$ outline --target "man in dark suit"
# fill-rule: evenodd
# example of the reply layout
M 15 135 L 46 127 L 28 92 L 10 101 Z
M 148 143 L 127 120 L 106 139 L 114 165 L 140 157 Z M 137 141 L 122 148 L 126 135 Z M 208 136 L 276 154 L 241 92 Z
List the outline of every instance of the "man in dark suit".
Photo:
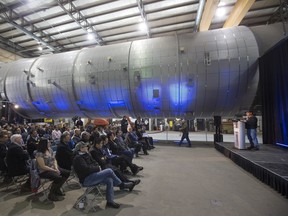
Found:
M 19 176 L 27 174 L 29 174 L 29 165 L 28 167 L 27 162 L 29 159 L 29 155 L 27 151 L 23 149 L 22 145 L 23 139 L 22 141 L 22 136 L 19 134 L 15 134 L 10 137 L 11 143 L 8 147 L 8 149 L 6 159 L 8 171 L 8 176 L 12 177 Z M 21 191 L 31 191 L 30 181 L 30 177 L 29 177 L 25 184 L 21 186 Z

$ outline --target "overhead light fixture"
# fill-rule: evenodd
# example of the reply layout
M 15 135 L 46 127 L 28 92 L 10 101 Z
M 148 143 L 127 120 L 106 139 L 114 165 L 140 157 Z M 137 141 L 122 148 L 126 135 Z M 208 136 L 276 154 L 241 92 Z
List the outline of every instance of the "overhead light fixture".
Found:
M 87 31 L 89 33 L 93 32 L 94 31 L 90 28 L 88 28 Z
M 218 17 L 222 17 L 226 15 L 226 8 L 220 7 L 222 8 L 218 8 L 216 11 L 215 15 Z
M 140 23 L 139 26 L 139 30 L 143 32 L 147 32 L 148 31 L 148 27 L 146 23 Z
M 94 38 L 94 34 L 92 33 L 88 33 L 87 37 L 89 41 L 90 40 L 93 40 Z
M 14 107 L 16 109 L 20 108 L 19 107 L 19 105 L 15 104 Z
M 40 46 L 38 46 L 38 50 L 41 51 L 44 49 Z

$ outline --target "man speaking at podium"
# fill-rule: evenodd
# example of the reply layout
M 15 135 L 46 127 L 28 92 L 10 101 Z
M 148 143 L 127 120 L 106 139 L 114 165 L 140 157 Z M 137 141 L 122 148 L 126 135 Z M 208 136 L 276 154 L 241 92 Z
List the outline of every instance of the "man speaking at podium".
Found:
M 246 149 L 249 150 L 259 150 L 259 146 L 257 136 L 257 121 L 258 121 L 256 117 L 254 116 L 252 111 L 248 111 L 247 113 L 246 111 L 246 116 L 245 127 L 247 130 L 247 136 L 250 143 L 250 146 Z

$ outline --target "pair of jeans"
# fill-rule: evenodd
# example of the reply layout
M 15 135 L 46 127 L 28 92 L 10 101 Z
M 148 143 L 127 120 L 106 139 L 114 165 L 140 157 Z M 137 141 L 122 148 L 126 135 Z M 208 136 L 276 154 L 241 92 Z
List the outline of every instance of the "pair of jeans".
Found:
M 107 169 L 97 172 L 92 173 L 85 178 L 83 184 L 84 187 L 89 187 L 94 186 L 98 184 L 102 183 L 106 184 L 106 198 L 107 202 L 113 202 L 114 200 L 114 192 L 113 188 L 114 184 L 116 186 L 121 184 L 122 182 L 115 174 L 111 168 L 107 168 Z
M 184 139 L 186 139 L 188 143 L 189 146 L 191 146 L 191 143 L 189 137 L 189 132 L 183 132 L 181 139 L 179 143 L 179 145 L 180 147 Z
M 247 136 L 250 143 L 251 147 L 259 148 L 259 146 L 257 136 L 257 129 L 247 129 Z

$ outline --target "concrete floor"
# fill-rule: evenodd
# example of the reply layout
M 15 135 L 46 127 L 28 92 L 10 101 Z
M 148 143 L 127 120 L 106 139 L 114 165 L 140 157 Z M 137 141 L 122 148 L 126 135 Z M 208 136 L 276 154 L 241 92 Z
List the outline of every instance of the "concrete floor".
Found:
M 92 215 L 145 216 L 149 215 L 154 216 L 162 215 L 169 216 L 191 216 L 244 216 L 287 216 L 288 210 L 288 200 L 283 197 L 275 191 L 255 178 L 218 152 L 210 145 L 206 145 L 197 143 L 192 148 L 180 147 L 169 145 L 159 144 L 156 149 L 150 151 L 150 155 L 146 156 L 142 155 L 134 161 L 136 164 L 144 166 L 144 170 L 137 175 L 142 181 L 132 193 L 120 191 L 115 188 L 116 202 L 121 203 L 120 209 L 108 209 L 104 210 L 105 205 L 105 201 L 100 202 L 96 212 L 89 212 L 88 215 Z M 19 195 L 11 190 L 7 191 L 2 187 L 0 191 L 0 216 L 12 216 L 16 215 L 27 216 L 35 215 L 48 216 L 66 216 L 87 215 L 84 212 L 73 208 L 73 204 L 82 193 L 81 189 L 71 189 L 66 186 L 64 188 L 66 191 L 66 197 L 64 201 L 56 202 L 52 204 L 43 203 L 41 195 L 21 194 Z

